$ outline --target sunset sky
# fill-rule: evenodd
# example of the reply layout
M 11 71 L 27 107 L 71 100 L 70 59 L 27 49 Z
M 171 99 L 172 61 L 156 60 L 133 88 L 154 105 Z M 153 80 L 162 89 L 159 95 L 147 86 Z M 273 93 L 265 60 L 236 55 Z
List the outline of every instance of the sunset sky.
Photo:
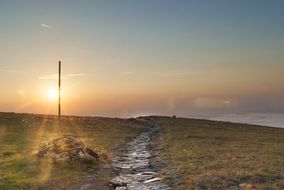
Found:
M 63 79 L 62 84 L 63 114 L 110 116 L 115 117 L 129 117 L 141 115 L 175 115 L 188 117 L 197 116 L 209 117 L 218 114 L 244 114 L 259 113 L 284 114 L 284 0 L 194 0 L 137 0 L 63 1 L 30 1 L 0 0 L 0 111 L 43 113 L 56 114 L 56 94 L 57 82 L 56 77 L 58 61 L 62 60 Z

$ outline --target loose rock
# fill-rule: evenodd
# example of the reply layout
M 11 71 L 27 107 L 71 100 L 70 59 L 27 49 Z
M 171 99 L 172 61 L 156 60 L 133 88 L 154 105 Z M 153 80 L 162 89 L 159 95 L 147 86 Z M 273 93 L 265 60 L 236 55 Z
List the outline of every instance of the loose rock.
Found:
M 76 140 L 74 137 L 68 136 L 67 137 L 63 137 L 54 139 L 45 145 L 41 147 L 39 151 L 35 154 L 38 158 L 42 158 L 47 157 L 57 160 L 100 160 L 101 158 L 99 155 L 92 150 Z
M 125 153 L 119 157 L 116 157 L 113 161 L 113 168 L 120 174 L 114 178 L 110 182 L 111 186 L 113 186 L 117 190 L 169 190 L 168 186 L 163 183 L 160 178 L 157 177 L 157 173 L 153 171 L 150 166 L 149 160 L 151 156 L 149 151 L 149 147 L 150 135 L 160 129 L 151 123 L 150 122 L 151 127 L 147 131 L 143 132 L 130 142 L 127 144 L 127 148 Z

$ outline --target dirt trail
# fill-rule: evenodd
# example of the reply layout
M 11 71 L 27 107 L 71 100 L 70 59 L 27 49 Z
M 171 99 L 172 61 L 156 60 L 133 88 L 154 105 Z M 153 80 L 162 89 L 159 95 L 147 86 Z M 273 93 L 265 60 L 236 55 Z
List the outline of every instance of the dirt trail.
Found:
M 115 158 L 112 165 L 114 169 L 118 172 L 118 176 L 117 176 L 110 181 L 110 184 L 117 190 L 167 190 L 170 188 L 162 182 L 161 178 L 159 178 L 157 173 L 151 168 L 149 161 L 151 155 L 149 151 L 149 146 L 150 136 L 155 132 L 159 130 L 158 124 L 152 123 L 154 122 L 149 122 L 150 127 L 145 131 L 141 133 L 134 139 L 127 144 L 126 151 L 120 156 Z

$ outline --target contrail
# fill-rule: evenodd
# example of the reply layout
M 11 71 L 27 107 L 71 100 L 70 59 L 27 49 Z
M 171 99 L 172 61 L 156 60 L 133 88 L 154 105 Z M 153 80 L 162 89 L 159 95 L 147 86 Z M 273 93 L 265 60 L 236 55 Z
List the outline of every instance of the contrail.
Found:
M 49 29 L 51 27 L 45 24 L 39 24 L 43 27 Z

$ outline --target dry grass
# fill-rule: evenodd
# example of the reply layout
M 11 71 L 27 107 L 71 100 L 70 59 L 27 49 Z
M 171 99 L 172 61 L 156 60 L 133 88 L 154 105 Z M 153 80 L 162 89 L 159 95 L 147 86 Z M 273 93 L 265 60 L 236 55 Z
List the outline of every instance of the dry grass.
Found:
M 95 176 L 99 189 L 104 189 L 104 186 L 113 174 L 104 168 L 109 165 L 111 158 L 117 153 L 117 149 L 134 137 L 142 130 L 143 126 L 133 120 L 102 118 L 80 117 L 64 117 L 60 127 L 55 117 L 51 116 L 37 115 L 0 113 L 0 189 L 56 189 L 69 189 L 75 184 L 79 184 L 89 175 Z M 161 117 L 150 117 L 161 122 L 161 134 L 152 142 L 160 151 L 153 160 L 161 167 L 161 173 L 167 182 L 175 189 L 284 189 L 284 130 L 280 129 L 248 125 L 188 119 Z M 32 154 L 43 144 L 60 135 L 73 135 L 80 141 L 89 146 L 105 158 L 105 163 L 86 163 L 62 162 L 53 162 L 49 160 L 34 160 Z
M 143 127 L 133 120 L 121 119 L 82 117 L 63 117 L 59 128 L 58 120 L 53 116 L 21 114 L 5 113 L 0 113 L 0 189 L 54 189 L 55 187 L 61 189 L 68 189 L 75 184 L 80 183 L 89 175 L 96 176 L 96 181 L 99 185 L 98 189 L 104 189 L 104 186 L 112 175 L 111 171 L 103 169 L 107 166 L 113 155 L 117 153 L 117 149 L 134 137 L 141 131 Z M 75 136 L 77 140 L 83 142 L 105 158 L 103 163 L 54 162 L 50 160 L 40 160 L 34 159 L 33 154 L 44 144 L 53 138 L 61 136 L 70 135 Z
M 160 163 L 161 174 L 174 189 L 284 189 L 284 130 L 280 129 L 242 124 L 235 124 L 223 122 L 218 122 L 202 120 L 186 119 L 179 118 L 175 119 L 166 117 L 153 117 L 161 122 L 161 133 L 152 143 L 160 149 L 160 153 L 156 155 L 155 159 L 156 163 Z

